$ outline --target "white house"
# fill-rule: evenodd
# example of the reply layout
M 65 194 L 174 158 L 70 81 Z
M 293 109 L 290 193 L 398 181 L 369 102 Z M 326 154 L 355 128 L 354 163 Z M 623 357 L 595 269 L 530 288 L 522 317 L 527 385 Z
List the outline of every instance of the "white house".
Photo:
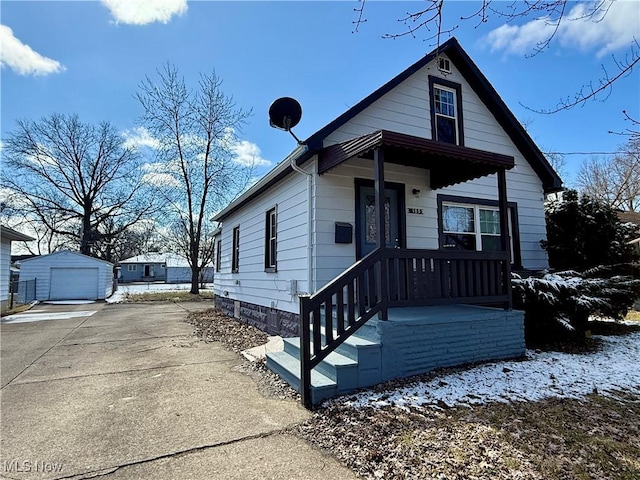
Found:
M 96 300 L 108 298 L 112 294 L 113 288 L 113 264 L 102 260 L 71 251 L 61 251 L 50 254 L 34 257 L 21 261 L 20 281 L 36 279 L 36 299 L 41 301 L 52 300 Z
M 543 205 L 545 194 L 561 189 L 561 179 L 479 69 L 453 37 L 312 135 L 256 184 L 214 218 L 222 226 L 216 240 L 215 304 L 225 311 L 269 331 L 292 337 L 302 335 L 301 348 L 313 341 L 303 360 L 301 384 L 309 385 L 310 365 L 321 367 L 328 354 L 374 316 L 380 320 L 368 338 L 377 341 L 401 307 L 464 304 L 510 306 L 510 269 L 544 269 L 548 259 L 539 241 L 547 237 Z M 359 382 L 356 386 L 448 364 L 523 354 L 521 319 L 506 315 L 496 335 L 515 338 L 512 348 L 483 350 L 488 343 L 479 338 L 460 355 L 428 362 L 416 370 L 409 365 L 397 372 L 385 367 L 385 358 L 399 358 L 390 336 L 383 343 L 381 375 Z M 459 328 L 457 341 L 461 346 L 469 337 L 469 331 Z M 316 393 L 313 400 L 333 394 Z
M 0 225 L 0 294 L 1 310 L 4 311 L 7 306 L 7 304 L 9 297 L 9 289 L 11 273 L 11 245 L 13 241 L 31 241 L 35 239 L 9 228 Z

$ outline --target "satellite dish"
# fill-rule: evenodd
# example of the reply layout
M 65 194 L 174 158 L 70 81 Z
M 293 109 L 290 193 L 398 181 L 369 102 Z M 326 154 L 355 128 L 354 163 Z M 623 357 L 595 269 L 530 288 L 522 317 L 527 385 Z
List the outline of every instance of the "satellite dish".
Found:
M 271 126 L 282 130 L 289 131 L 298 124 L 302 116 L 302 109 L 298 101 L 289 97 L 283 97 L 274 101 L 269 108 L 269 117 Z

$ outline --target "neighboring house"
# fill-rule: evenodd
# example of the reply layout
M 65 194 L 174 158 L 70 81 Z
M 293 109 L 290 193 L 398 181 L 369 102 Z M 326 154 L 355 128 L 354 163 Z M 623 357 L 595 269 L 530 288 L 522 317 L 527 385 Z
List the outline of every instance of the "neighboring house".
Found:
M 149 253 L 125 259 L 120 262 L 120 281 L 125 283 L 142 281 L 149 282 L 159 281 L 169 283 L 187 283 L 191 282 L 191 268 L 186 260 L 182 257 L 178 255 L 169 253 Z M 201 271 L 200 277 L 202 282 L 209 283 L 213 281 L 213 266 L 206 266 Z
M 618 211 L 617 214 L 620 221 L 626 223 L 631 223 L 635 225 L 640 229 L 640 212 L 622 211 Z M 635 249 L 638 254 L 640 254 L 640 236 L 634 239 L 629 242 Z
M 11 245 L 13 241 L 32 241 L 34 238 L 3 226 L 0 226 L 0 294 L 1 310 L 4 311 L 8 305 L 11 276 Z
M 482 73 L 453 38 L 434 50 L 311 136 L 251 188 L 213 218 L 222 226 L 215 239 L 215 305 L 269 332 L 302 339 L 285 340 L 285 352 L 268 355 L 268 365 L 295 386 L 301 386 L 305 403 L 391 378 L 426 371 L 437 366 L 522 355 L 524 351 L 522 313 L 510 311 L 510 269 L 546 269 L 549 260 L 539 241 L 547 237 L 543 204 L 546 193 L 561 190 L 561 179 Z M 357 365 L 349 380 L 339 379 L 336 363 L 355 360 Z M 504 309 L 453 306 L 462 304 L 501 305 Z M 362 345 L 374 349 L 365 362 Z M 354 338 L 346 338 L 366 323 Z M 425 309 L 429 304 L 450 306 Z M 328 355 L 336 349 L 342 356 Z
M 102 260 L 71 251 L 61 251 L 50 254 L 30 258 L 21 261 L 20 272 L 20 281 L 36 280 L 36 299 L 40 301 L 53 300 L 101 300 L 109 297 L 113 291 L 113 264 Z

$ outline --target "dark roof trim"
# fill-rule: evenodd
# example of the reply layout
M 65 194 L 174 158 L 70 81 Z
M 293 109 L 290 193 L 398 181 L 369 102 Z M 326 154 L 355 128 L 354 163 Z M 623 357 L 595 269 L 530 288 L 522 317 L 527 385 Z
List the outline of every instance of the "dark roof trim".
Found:
M 452 37 L 399 74 L 309 137 L 303 143 L 308 149 L 296 157 L 296 164 L 300 166 L 323 148 L 323 141 L 330 134 L 360 113 L 377 100 L 443 53 L 449 57 L 522 153 L 542 181 L 546 193 L 562 190 L 562 181 L 532 140 L 485 77 L 459 44 L 456 38 Z M 289 157 L 279 164 L 255 185 L 213 218 L 214 221 L 221 221 L 240 208 L 256 196 L 262 193 L 294 171 L 287 160 L 296 154 L 295 149 Z
M 414 151 L 426 155 L 450 158 L 475 163 L 483 163 L 498 167 L 509 169 L 514 166 L 514 157 L 465 147 L 385 130 L 379 131 L 327 147 L 319 153 L 318 173 L 322 174 L 351 158 L 365 154 L 377 147 L 385 146 Z
M 360 113 L 377 100 L 443 53 L 447 55 L 481 99 L 514 143 L 523 154 L 541 180 L 546 192 L 562 190 L 562 181 L 530 137 L 486 78 L 462 48 L 455 37 L 453 37 L 412 65 L 311 136 L 305 142 L 311 150 L 320 150 L 323 146 L 323 141 L 325 137 Z
M 322 148 L 322 141 L 332 132 L 346 123 L 364 110 L 377 100 L 397 86 L 429 63 L 441 53 L 445 53 L 454 43 L 459 49 L 460 47 L 454 36 L 444 43 L 438 48 L 429 53 L 382 86 L 376 90 L 345 112 L 308 138 L 305 143 L 316 148 Z
M 546 193 L 562 190 L 562 181 L 558 175 L 526 131 L 484 75 L 469 56 L 456 41 L 455 48 L 450 48 L 446 53 L 462 74 L 517 147 L 523 154 L 541 180 Z
M 244 193 L 220 212 L 212 217 L 212 221 L 220 222 L 236 211 L 244 205 L 266 191 L 286 177 L 294 171 L 290 163 L 295 161 L 296 165 L 301 165 L 314 155 L 316 152 L 304 147 L 297 147 L 286 159 L 281 162 Z

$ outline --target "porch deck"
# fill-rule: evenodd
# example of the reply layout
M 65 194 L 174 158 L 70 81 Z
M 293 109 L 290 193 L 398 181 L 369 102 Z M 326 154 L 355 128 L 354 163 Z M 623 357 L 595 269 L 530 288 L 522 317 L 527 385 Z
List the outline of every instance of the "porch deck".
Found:
M 311 376 L 311 403 L 317 403 L 325 399 L 396 378 L 400 378 L 427 372 L 436 368 L 477 362 L 520 357 L 525 354 L 523 312 L 467 305 L 443 305 L 435 306 L 390 308 L 386 319 L 371 319 L 318 364 L 313 370 Z M 267 354 L 267 366 L 300 391 L 300 338 L 285 339 L 284 351 Z

